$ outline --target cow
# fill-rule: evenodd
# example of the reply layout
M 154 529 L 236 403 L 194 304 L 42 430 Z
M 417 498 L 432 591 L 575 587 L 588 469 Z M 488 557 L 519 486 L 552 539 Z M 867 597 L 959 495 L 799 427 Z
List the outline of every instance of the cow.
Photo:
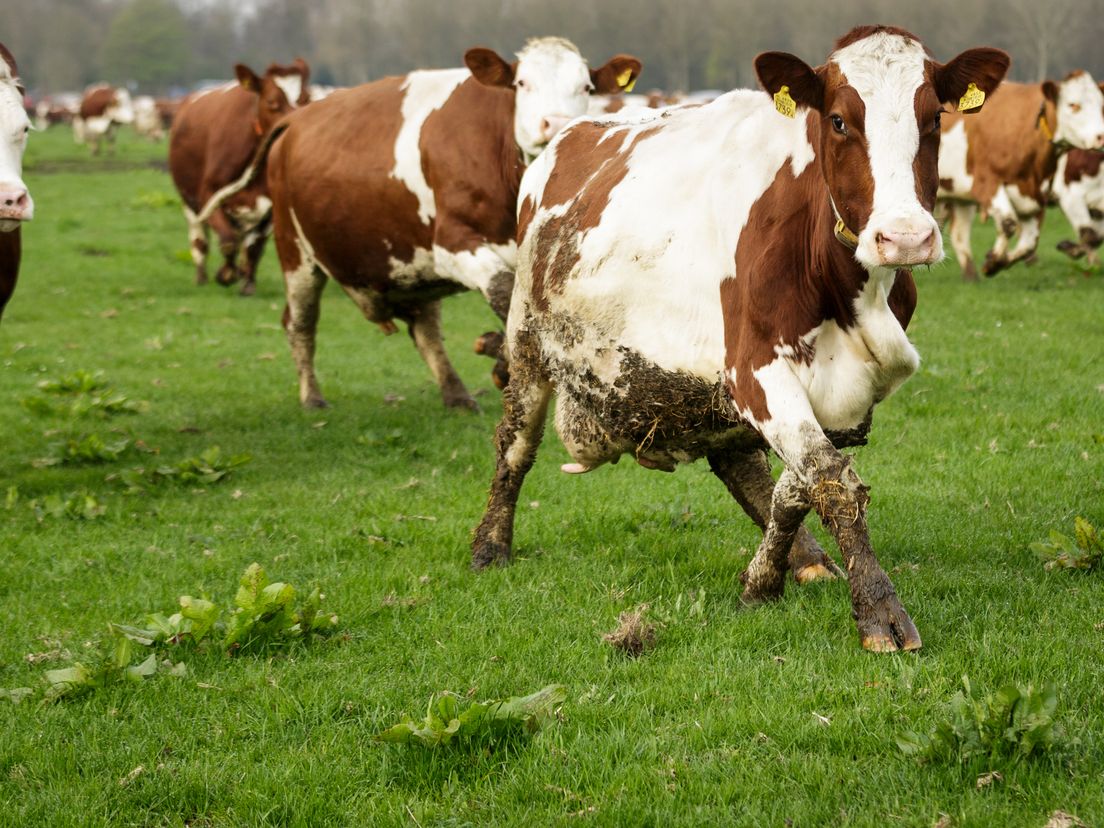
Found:
M 18 75 L 17 65 L 12 53 L 0 43 L 0 316 L 16 287 L 21 255 L 21 229 L 23 222 L 33 219 L 34 203 L 22 178 L 22 160 L 31 124 L 23 104 L 25 92 Z
M 288 116 L 273 132 L 273 142 L 264 161 L 273 204 L 274 236 L 287 287 L 284 324 L 298 372 L 300 402 L 307 407 L 325 407 L 313 365 L 320 296 L 328 276 L 338 282 L 367 318 L 387 333 L 396 332 L 395 318 L 405 322 L 418 351 L 436 379 L 446 406 L 477 410 L 476 403 L 451 365 L 441 340 L 440 298 L 467 289 L 479 289 L 501 320 L 506 318 L 513 279 L 517 187 L 525 167 L 569 119 L 584 114 L 591 93 L 609 93 L 632 86 L 643 66 L 637 58 L 619 54 L 597 69 L 590 69 L 576 47 L 562 38 L 530 39 L 511 64 L 490 48 L 476 47 L 465 52 L 466 68 L 418 71 L 343 90 Z
M 215 231 L 224 260 L 215 278 L 220 284 L 229 285 L 242 280 L 241 294 L 248 296 L 255 292 L 255 273 L 271 228 L 271 203 L 263 179 L 235 195 L 203 221 L 196 215 L 214 192 L 236 180 L 247 167 L 267 132 L 284 114 L 309 102 L 309 65 L 298 58 L 289 65 L 271 64 L 262 77 L 242 63 L 235 66 L 237 81 L 191 95 L 182 102 L 174 120 L 169 143 L 169 170 L 183 203 L 197 285 L 207 284 L 208 226 Z
M 134 116 L 133 123 L 133 128 L 136 134 L 154 142 L 162 140 L 164 136 L 164 132 L 161 115 L 158 109 L 157 103 L 152 96 L 142 95 L 134 98 L 132 104 Z
M 978 280 L 970 243 L 971 225 L 980 206 L 984 216 L 993 216 L 998 236 L 981 269 L 990 277 L 1018 262 L 1032 257 L 1037 246 L 1047 196 L 1060 154 L 1067 148 L 1104 149 L 1104 95 L 1087 73 L 1076 70 L 1059 83 L 1048 81 L 1038 84 L 1005 83 L 978 117 L 964 118 L 952 113 L 942 121 L 943 136 L 939 160 L 939 198 L 950 214 L 950 238 L 965 281 Z M 1020 236 L 1011 252 L 1008 246 L 1018 230 Z
M 1104 241 L 1104 152 L 1072 149 L 1059 160 L 1052 191 L 1062 209 L 1078 236 L 1077 242 L 1066 239 L 1057 243 L 1057 249 L 1074 259 L 1078 259 L 1084 256 L 1089 264 L 1094 265 L 1098 262 L 1097 250 Z
M 558 394 L 555 425 L 572 460 L 561 471 L 581 474 L 628 453 L 644 467 L 667 470 L 702 456 L 765 535 L 742 577 L 748 603 L 781 597 L 787 568 L 801 581 L 831 573 L 830 560 L 801 525 L 812 508 L 839 544 L 849 577 L 853 611 L 863 647 L 874 651 L 917 650 L 922 640 L 873 553 L 866 525 L 867 489 L 838 447 L 864 441 L 874 407 L 916 370 L 919 358 L 905 332 L 917 299 L 911 268 L 939 261 L 943 243 L 934 218 L 941 105 L 959 102 L 971 86 L 990 94 L 1004 77 L 1010 58 L 997 48 L 970 49 L 946 64 L 938 63 L 912 34 L 894 27 L 858 27 L 839 40 L 825 64 L 815 70 L 790 53 L 766 52 L 754 59 L 757 75 L 766 92 L 738 89 L 704 105 L 679 107 L 631 123 L 583 118 L 560 133 L 526 173 L 520 189 L 518 266 L 507 329 L 510 374 L 495 440 L 497 460 L 486 511 L 472 539 L 472 566 L 479 569 L 511 558 L 515 507 L 522 482 L 535 459 L 551 395 Z M 777 484 L 770 478 L 767 447 L 785 464 Z
M 81 96 L 74 93 L 59 93 L 40 99 L 35 106 L 34 125 L 37 130 L 45 130 L 50 126 L 57 124 L 71 125 L 79 109 Z
M 105 142 L 113 151 L 116 131 L 120 125 L 130 124 L 134 123 L 134 112 L 130 95 L 127 89 L 121 87 L 116 88 L 106 84 L 97 84 L 87 88 L 83 94 L 77 114 L 73 120 L 74 138 L 77 144 L 88 144 L 93 154 L 99 154 Z

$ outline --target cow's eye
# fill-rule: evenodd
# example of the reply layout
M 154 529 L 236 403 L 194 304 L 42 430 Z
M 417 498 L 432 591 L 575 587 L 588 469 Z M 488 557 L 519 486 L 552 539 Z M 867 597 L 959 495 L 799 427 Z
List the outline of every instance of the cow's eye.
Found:
M 527 88 L 527 83 L 522 79 L 518 79 L 515 85 L 518 90 L 522 90 Z
M 837 114 L 832 114 L 830 117 L 830 121 L 834 130 L 839 134 L 843 135 L 847 135 L 847 127 L 842 117 Z
M 939 131 L 941 127 L 941 117 L 942 111 L 937 111 L 935 114 L 933 123 L 932 132 L 934 133 Z
M 1075 113 L 1079 112 L 1082 108 L 1080 104 L 1076 103 L 1070 103 L 1069 108 L 1071 112 Z

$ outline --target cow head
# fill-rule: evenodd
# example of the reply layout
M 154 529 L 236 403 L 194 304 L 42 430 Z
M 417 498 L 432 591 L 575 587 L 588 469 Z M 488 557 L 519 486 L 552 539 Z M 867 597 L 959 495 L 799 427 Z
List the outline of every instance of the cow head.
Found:
M 258 95 L 257 132 L 264 135 L 285 114 L 295 108 L 310 103 L 309 77 L 311 72 L 306 62 L 300 58 L 296 58 L 291 65 L 270 64 L 262 78 L 258 76 L 245 64 L 235 64 L 235 74 L 242 88 Z
M 28 190 L 22 179 L 22 159 L 31 125 L 23 105 L 24 91 L 18 79 L 16 63 L 10 52 L 0 43 L 0 232 L 7 232 L 19 227 L 21 222 L 33 218 L 34 206 Z
M 527 157 L 532 158 L 538 155 L 557 132 L 572 119 L 586 113 L 590 93 L 608 94 L 631 89 L 642 68 L 642 63 L 633 56 L 617 55 L 597 69 L 590 69 L 576 47 L 566 39 L 550 37 L 529 40 L 511 65 L 491 49 L 480 47 L 470 49 L 465 55 L 465 63 L 477 80 L 486 86 L 512 88 L 515 95 L 514 131 L 516 142 Z
M 1044 95 L 1055 107 L 1057 124 L 1052 125 L 1054 142 L 1082 149 L 1095 150 L 1104 149 L 1104 93 L 1087 72 L 1074 71 L 1059 83 L 1045 81 L 1042 86 Z
M 942 238 L 932 213 L 938 184 L 937 163 L 940 134 L 940 114 L 945 103 L 975 112 L 1003 79 L 1010 62 L 1006 52 L 989 48 L 970 49 L 944 65 L 934 61 L 915 37 L 904 30 L 887 27 L 861 27 L 842 38 L 825 64 L 815 70 L 791 54 L 772 52 L 759 55 L 755 62 L 758 78 L 768 92 L 813 110 L 810 130 L 832 205 L 855 246 L 855 257 L 863 266 L 894 268 L 933 263 L 943 258 Z

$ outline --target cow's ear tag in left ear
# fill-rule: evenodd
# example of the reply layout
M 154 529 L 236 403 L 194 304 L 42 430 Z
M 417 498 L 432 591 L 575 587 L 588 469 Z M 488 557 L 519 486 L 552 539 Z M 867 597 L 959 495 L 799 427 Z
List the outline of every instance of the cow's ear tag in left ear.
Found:
M 966 91 L 958 103 L 957 109 L 961 112 L 964 112 L 976 109 L 982 106 L 986 98 L 985 92 L 977 87 L 974 82 L 969 83 Z
M 796 103 L 789 93 L 789 86 L 783 85 L 778 92 L 774 94 L 773 98 L 775 106 L 778 112 L 783 115 L 790 118 L 795 118 L 797 106 Z
M 617 76 L 616 81 L 617 85 L 626 93 L 630 93 L 635 85 L 635 80 L 632 76 L 633 73 L 631 68 L 627 68 Z

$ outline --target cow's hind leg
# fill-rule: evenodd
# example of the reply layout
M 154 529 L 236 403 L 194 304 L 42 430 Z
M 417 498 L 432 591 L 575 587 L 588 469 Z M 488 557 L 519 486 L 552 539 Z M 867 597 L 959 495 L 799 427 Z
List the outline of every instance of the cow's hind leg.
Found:
M 440 323 L 441 313 L 441 302 L 436 300 L 418 306 L 410 312 L 409 330 L 419 353 L 430 369 L 441 391 L 444 404 L 448 407 L 462 408 L 478 411 L 478 406 L 451 364 L 443 345 Z
M 198 221 L 196 214 L 188 206 L 183 207 L 184 212 L 188 227 L 189 248 L 192 260 L 195 267 L 195 285 L 205 285 L 208 281 L 206 262 L 209 248 L 207 225 Z
M 267 218 L 246 233 L 242 243 L 238 264 L 238 271 L 242 280 L 240 295 L 245 296 L 250 296 L 254 294 L 256 289 L 256 272 L 265 247 L 271 226 L 271 219 Z
M 325 408 L 327 404 L 321 393 L 314 370 L 314 360 L 316 333 L 320 310 L 320 298 L 327 277 L 308 256 L 303 256 L 298 267 L 285 273 L 286 304 L 283 322 L 299 378 L 299 393 L 301 404 L 308 408 Z
M 754 450 L 749 452 L 727 451 L 711 452 L 708 456 L 710 467 L 745 511 L 761 529 L 766 530 L 771 515 L 774 484 L 765 450 Z M 844 577 L 844 573 L 803 525 L 798 525 L 787 558 L 787 564 L 798 584 L 804 584 L 817 580 Z
M 521 340 L 513 350 L 512 377 L 503 394 L 503 416 L 496 430 L 496 468 L 485 513 L 474 534 L 472 545 L 472 568 L 481 569 L 493 564 L 506 562 L 511 558 L 513 526 L 517 500 L 525 476 L 534 463 L 537 449 L 542 436 L 552 385 L 540 371 L 538 351 L 534 343 Z
M 240 275 L 238 270 L 237 263 L 242 240 L 239 233 L 222 209 L 214 210 L 209 220 L 211 228 L 215 233 L 219 241 L 219 248 L 224 260 L 217 272 L 215 278 L 220 285 L 228 286 L 237 281 Z

